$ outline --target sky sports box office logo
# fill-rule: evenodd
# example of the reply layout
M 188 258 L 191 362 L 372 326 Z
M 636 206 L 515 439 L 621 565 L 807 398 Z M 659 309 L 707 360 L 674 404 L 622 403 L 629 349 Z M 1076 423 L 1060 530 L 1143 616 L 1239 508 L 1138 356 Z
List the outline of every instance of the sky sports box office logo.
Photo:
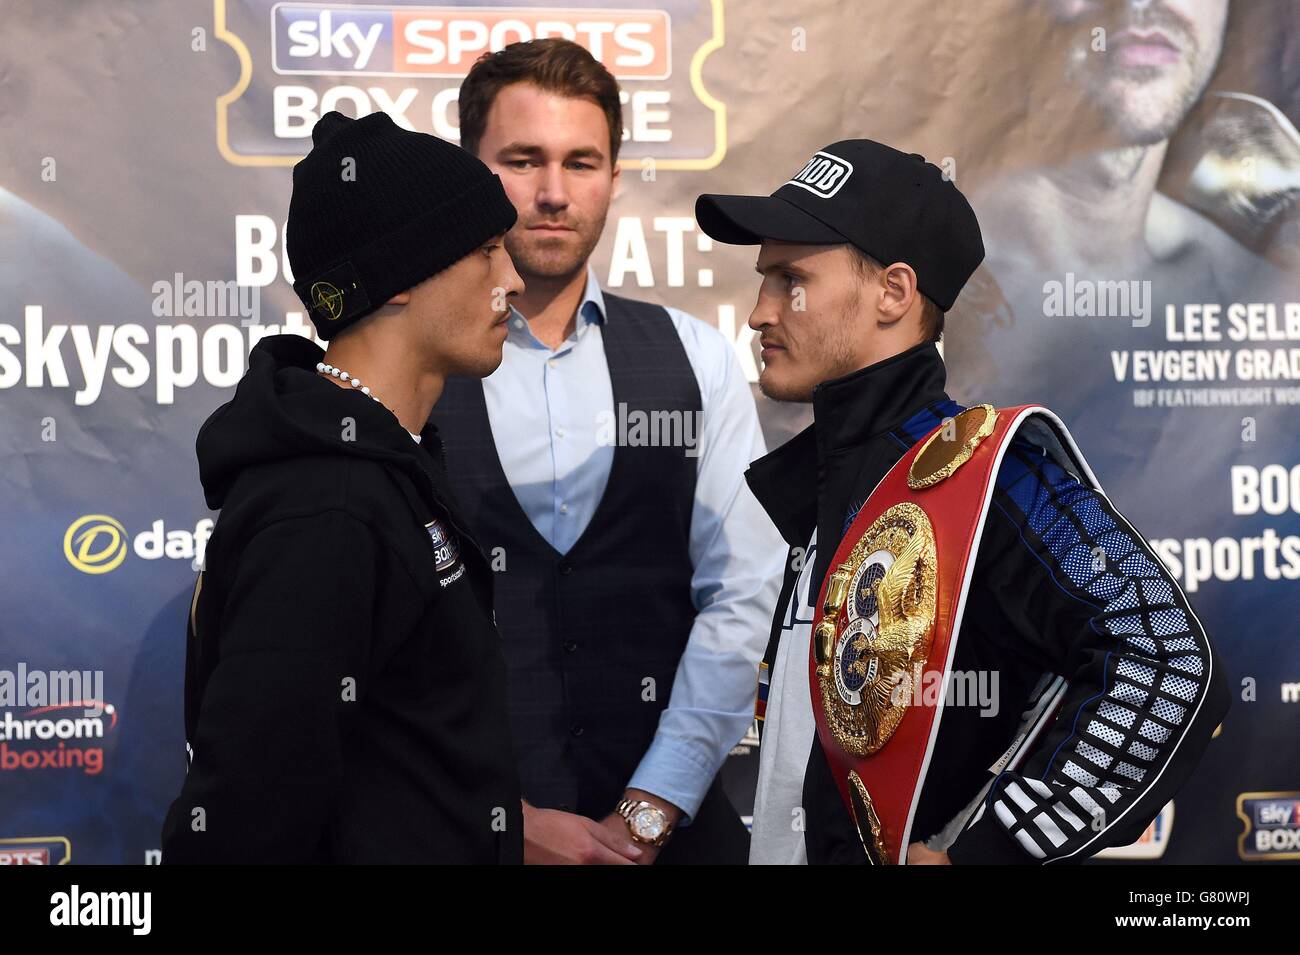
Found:
M 47 837 L 22 837 L 0 838 L 0 866 L 29 865 L 65 865 L 71 862 L 71 844 L 68 838 L 59 836 Z
M 624 78 L 663 80 L 670 76 L 669 17 L 665 11 L 597 11 L 502 8 L 498 10 L 462 10 L 452 7 L 377 6 L 372 8 L 279 3 L 272 10 L 272 64 L 276 74 L 463 77 L 480 54 L 517 40 L 552 35 L 579 40 L 599 59 L 608 59 Z
M 1237 800 L 1237 815 L 1245 826 L 1238 840 L 1238 854 L 1244 860 L 1300 860 L 1300 791 L 1242 793 Z
M 618 80 L 622 89 L 625 125 L 619 163 L 626 168 L 705 169 L 717 166 L 725 152 L 725 108 L 703 88 L 703 63 L 723 42 L 723 0 L 663 0 L 655 10 L 607 3 L 599 6 L 549 6 L 514 2 L 507 4 L 286 3 L 267 0 L 214 0 L 214 36 L 234 49 L 241 68 L 234 86 L 217 99 L 217 145 L 224 158 L 236 165 L 291 165 L 309 150 L 311 128 L 319 117 L 334 108 L 356 118 L 382 109 L 400 125 L 459 142 L 457 99 L 460 84 L 478 57 L 517 41 L 561 36 L 585 46 Z

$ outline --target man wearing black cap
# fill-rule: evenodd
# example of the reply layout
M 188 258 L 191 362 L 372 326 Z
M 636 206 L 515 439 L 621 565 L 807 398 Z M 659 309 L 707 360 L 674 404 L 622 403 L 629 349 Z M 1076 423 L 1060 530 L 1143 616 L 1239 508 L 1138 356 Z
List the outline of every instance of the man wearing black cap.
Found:
M 425 424 L 449 374 L 487 376 L 500 364 L 508 298 L 523 288 L 501 241 L 517 216 L 497 177 L 471 155 L 432 136 L 401 130 L 382 112 L 355 121 L 331 111 L 313 129 L 314 148 L 295 168 L 286 235 L 295 287 L 329 353 L 302 337 L 281 334 L 260 340 L 233 398 L 206 420 L 196 445 L 207 503 L 221 510 L 189 612 L 185 703 L 188 773 L 163 827 L 165 862 L 517 862 L 522 860 L 521 797 L 505 709 L 503 659 L 493 618 L 491 570 L 451 496 L 435 427 Z
M 695 211 L 702 230 L 720 242 L 761 245 L 756 268 L 763 281 L 749 325 L 761 334 L 761 389 L 773 399 L 813 403 L 814 425 L 751 466 L 746 480 L 793 551 L 760 674 L 758 714 L 762 731 L 751 862 L 941 863 L 1079 861 L 1107 846 L 1133 842 L 1188 776 L 1228 706 L 1222 667 L 1185 597 L 1142 538 L 1112 506 L 1060 420 L 1042 407 L 964 409 L 945 394 L 946 371 L 936 346 L 946 313 L 985 254 L 978 224 L 964 197 L 936 166 L 873 141 L 853 140 L 828 145 L 769 197 L 701 195 Z

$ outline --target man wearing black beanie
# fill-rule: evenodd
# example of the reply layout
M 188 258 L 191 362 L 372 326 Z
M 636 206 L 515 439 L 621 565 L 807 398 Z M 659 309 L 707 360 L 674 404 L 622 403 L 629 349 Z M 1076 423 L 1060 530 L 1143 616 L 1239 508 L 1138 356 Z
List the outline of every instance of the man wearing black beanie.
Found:
M 497 177 L 472 155 L 432 136 L 401 130 L 382 112 L 354 120 L 331 111 L 313 128 L 313 151 L 295 166 L 286 237 L 295 286 L 329 352 L 294 334 L 259 341 L 233 398 L 206 420 L 196 444 L 207 504 L 222 511 L 193 594 L 188 627 L 185 702 L 188 772 L 163 826 L 164 862 L 518 862 L 523 857 L 520 792 L 505 710 L 504 663 L 492 612 L 492 572 L 450 493 L 436 428 L 426 423 L 449 375 L 487 376 L 500 364 L 509 299 L 524 288 L 501 241 L 517 216 Z

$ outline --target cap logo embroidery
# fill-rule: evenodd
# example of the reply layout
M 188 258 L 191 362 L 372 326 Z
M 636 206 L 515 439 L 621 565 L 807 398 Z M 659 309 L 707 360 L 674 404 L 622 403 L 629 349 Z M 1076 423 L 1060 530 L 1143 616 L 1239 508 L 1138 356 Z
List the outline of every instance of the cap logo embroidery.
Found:
M 798 173 L 785 184 L 797 186 L 806 190 L 823 199 L 829 199 L 837 193 L 852 173 L 854 167 L 847 161 L 824 151 L 818 151 Z
M 318 281 L 313 284 L 310 291 L 312 303 L 312 308 L 319 311 L 331 321 L 338 320 L 342 314 L 343 298 L 343 292 L 330 282 Z

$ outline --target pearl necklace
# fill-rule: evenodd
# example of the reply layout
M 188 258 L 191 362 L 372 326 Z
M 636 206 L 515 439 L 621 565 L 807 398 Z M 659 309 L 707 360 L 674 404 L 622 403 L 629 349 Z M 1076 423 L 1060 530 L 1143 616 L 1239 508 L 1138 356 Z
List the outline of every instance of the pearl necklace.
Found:
M 371 389 L 367 386 L 363 386 L 361 380 L 344 371 L 339 368 L 323 362 L 317 362 L 316 371 L 320 374 L 329 375 L 356 389 L 382 405 L 378 397 L 371 393 Z
M 363 386 L 361 380 L 353 376 L 339 368 L 323 362 L 317 362 L 316 370 L 319 374 L 331 376 L 359 391 L 378 403 L 392 414 L 392 410 L 373 394 L 368 386 Z M 418 438 L 414 433 L 408 432 L 414 437 Z

